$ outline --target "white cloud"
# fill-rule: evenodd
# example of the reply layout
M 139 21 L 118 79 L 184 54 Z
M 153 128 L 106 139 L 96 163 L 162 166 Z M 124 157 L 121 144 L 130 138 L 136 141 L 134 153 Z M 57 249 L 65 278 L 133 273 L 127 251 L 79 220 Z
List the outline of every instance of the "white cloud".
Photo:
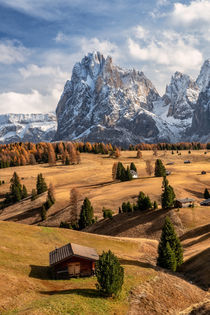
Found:
M 133 30 L 134 30 L 134 34 L 136 38 L 141 39 L 146 39 L 148 37 L 149 33 L 145 28 L 140 25 L 136 26 Z
M 31 93 L 27 93 L 27 94 L 11 92 L 5 93 L 1 93 L 0 96 L 0 110 L 1 114 L 6 113 L 37 113 L 53 111 L 55 110 L 55 105 L 58 101 L 60 95 L 60 91 L 56 89 L 56 87 L 52 90 L 51 94 L 44 95 L 39 92 L 36 90 L 31 91 Z
M 0 41 L 0 63 L 5 64 L 9 64 L 20 63 L 24 62 L 26 58 L 29 54 L 29 50 L 26 48 L 19 42 L 15 40 L 6 40 L 4 41 Z
M 106 56 L 109 55 L 111 55 L 115 61 L 116 60 L 119 58 L 119 49 L 117 45 L 109 41 L 105 40 L 100 41 L 98 38 L 89 38 L 91 39 L 85 38 L 81 38 L 77 40 L 77 43 L 83 55 L 93 51 L 99 51 Z
M 189 5 L 180 3 L 175 3 L 174 5 L 174 9 L 171 15 L 174 23 L 188 26 L 193 24 L 194 23 L 205 23 L 210 24 L 210 1 L 208 0 L 198 0 L 194 1 L 191 1 Z
M 63 79 L 67 78 L 68 74 L 67 72 L 63 72 L 60 68 L 61 67 L 52 67 L 48 66 L 42 67 L 35 64 L 31 64 L 27 66 L 28 67 L 18 69 L 21 75 L 22 75 L 24 79 L 26 79 L 30 77 L 38 77 L 47 76 L 51 77 L 51 81 L 55 76 L 55 78 L 65 80 Z
M 157 6 L 165 6 L 169 4 L 169 0 L 157 0 Z
M 167 66 L 171 70 L 186 71 L 195 69 L 199 68 L 203 60 L 201 52 L 193 45 L 196 41 L 193 37 L 185 35 L 182 38 L 181 34 L 177 33 L 173 31 L 165 31 L 161 33 L 159 32 L 150 35 L 150 39 L 146 43 L 140 40 L 138 41 L 131 38 L 128 39 L 128 44 L 130 55 L 137 60 L 148 62 L 152 62 L 158 65 L 163 65 Z

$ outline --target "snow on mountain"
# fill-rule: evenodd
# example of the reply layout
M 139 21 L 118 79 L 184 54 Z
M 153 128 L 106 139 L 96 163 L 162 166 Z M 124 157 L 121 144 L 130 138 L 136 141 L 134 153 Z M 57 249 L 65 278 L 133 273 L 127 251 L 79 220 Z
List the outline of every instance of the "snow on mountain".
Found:
M 0 115 L 0 143 L 6 143 L 24 141 L 22 142 L 29 141 L 33 142 L 46 141 L 51 141 L 55 134 L 57 127 L 56 117 L 54 113 L 48 113 L 46 114 L 10 114 Z
M 143 142 L 154 142 L 203 141 L 210 141 L 210 102 L 210 59 L 206 60 L 203 65 L 196 81 L 185 74 L 176 71 L 172 77 L 170 83 L 166 88 L 165 94 L 161 97 L 152 83 L 143 73 L 134 69 L 130 70 L 123 69 L 113 64 L 111 56 L 106 58 L 98 52 L 93 52 L 86 56 L 73 67 L 71 80 L 66 82 L 56 110 L 56 114 L 38 114 L 18 115 L 14 114 L 0 115 L 0 142 L 5 143 L 16 141 L 27 141 L 76 140 L 99 142 L 109 142 L 119 145 L 125 145 Z
M 206 90 L 207 87 L 209 83 L 210 79 L 210 59 L 207 59 L 204 63 L 202 67 L 199 75 L 196 81 L 197 85 L 198 85 L 200 90 L 202 91 Z
M 98 52 L 94 52 L 89 54 L 83 58 L 81 62 L 76 64 L 73 69 L 71 80 L 66 83 L 63 93 L 58 104 L 56 112 L 58 121 L 58 128 L 56 136 L 56 140 L 63 139 L 74 140 L 79 139 L 93 141 L 110 141 L 120 144 L 126 144 L 145 140 L 149 141 L 157 141 L 159 138 L 167 140 L 165 135 L 160 135 L 152 112 L 153 108 L 153 102 L 161 98 L 156 89 L 143 73 L 135 70 L 127 70 L 113 65 L 111 56 L 106 58 Z

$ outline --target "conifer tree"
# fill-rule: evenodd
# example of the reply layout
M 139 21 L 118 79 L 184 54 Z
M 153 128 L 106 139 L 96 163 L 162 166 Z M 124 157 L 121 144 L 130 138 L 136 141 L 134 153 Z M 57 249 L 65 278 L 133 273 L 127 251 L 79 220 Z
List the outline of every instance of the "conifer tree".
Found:
M 154 211 L 155 210 L 158 209 L 158 205 L 156 201 L 154 201 L 153 206 Z
M 169 184 L 168 179 L 167 181 L 166 177 L 163 177 L 163 181 L 162 186 L 163 191 L 161 197 L 162 208 L 165 209 L 166 209 L 170 208 L 174 206 L 175 198 L 176 197 L 173 189 Z
M 170 217 L 166 217 L 161 236 L 158 248 L 158 254 L 157 265 L 161 267 L 170 269 L 175 271 L 177 267 L 179 267 L 183 262 L 183 250 L 179 239 L 177 236 L 172 223 L 169 218 Z M 174 256 L 172 254 L 171 255 L 170 248 L 174 255 Z M 174 257 L 175 255 L 175 257 L 176 265 L 174 262 Z M 167 242 L 168 244 L 170 246 L 167 246 Z
M 147 196 L 141 191 L 139 194 L 138 198 L 137 203 L 136 209 L 141 210 L 148 210 L 152 208 L 152 204 L 150 199 L 149 196 Z
M 22 199 L 26 198 L 28 195 L 27 190 L 25 185 L 23 185 L 22 190 Z
M 22 198 L 22 188 L 21 184 L 20 179 L 16 172 L 15 171 L 10 181 L 11 183 L 10 190 L 11 194 L 11 198 L 13 202 L 17 202 L 21 200 Z
M 47 191 L 48 187 L 47 189 L 47 185 L 44 178 L 42 174 L 40 174 L 42 173 L 38 174 L 37 178 L 37 182 L 36 186 L 37 190 L 37 194 L 40 194 L 46 191 Z
M 84 200 L 83 204 L 81 208 L 81 210 L 79 222 L 79 228 L 82 229 L 92 224 L 93 222 L 93 208 L 89 199 L 86 197 Z
M 166 176 L 166 171 L 164 166 L 161 160 L 159 159 L 157 159 L 155 165 L 155 176 L 158 177 L 162 177 Z
M 204 198 L 207 199 L 209 199 L 210 198 L 210 194 L 207 188 L 205 188 L 204 194 Z
M 31 200 L 32 201 L 34 201 L 36 198 L 37 194 L 35 189 L 32 189 Z
M 137 169 L 134 163 L 132 161 L 130 165 L 130 170 L 132 170 L 136 172 L 137 172 Z
M 42 221 L 46 220 L 47 212 L 47 211 L 44 204 L 43 203 L 41 210 L 41 215 Z
M 107 296 L 112 296 L 116 297 L 120 292 L 122 290 L 122 286 L 124 281 L 124 270 L 119 261 L 117 257 L 109 250 L 108 252 L 104 252 L 100 255 L 99 259 L 96 263 L 96 275 L 98 283 L 97 286 L 98 290 L 102 293 Z

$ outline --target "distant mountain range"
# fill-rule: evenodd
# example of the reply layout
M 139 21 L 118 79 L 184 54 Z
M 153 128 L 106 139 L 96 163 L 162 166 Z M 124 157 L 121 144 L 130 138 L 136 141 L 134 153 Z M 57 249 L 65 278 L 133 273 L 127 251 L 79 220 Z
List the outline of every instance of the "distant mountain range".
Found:
M 196 141 L 205 142 L 210 141 L 210 59 L 206 60 L 203 65 L 196 81 L 184 74 L 177 72 L 172 76 L 170 84 L 166 86 L 165 94 L 161 97 L 152 83 L 143 73 L 135 70 L 126 70 L 114 65 L 110 56 L 106 58 L 97 51 L 89 54 L 73 67 L 71 80 L 67 81 L 56 109 L 57 123 L 57 131 L 55 116 L 50 113 L 47 119 L 43 115 L 24 115 L 0 115 L 0 142 L 6 142 L 21 139 L 20 141 L 29 141 L 70 140 L 77 140 L 97 142 L 109 142 L 119 145 L 135 144 L 141 142 L 147 142 L 151 143 L 160 142 Z M 2 126 L 2 119 L 6 121 Z

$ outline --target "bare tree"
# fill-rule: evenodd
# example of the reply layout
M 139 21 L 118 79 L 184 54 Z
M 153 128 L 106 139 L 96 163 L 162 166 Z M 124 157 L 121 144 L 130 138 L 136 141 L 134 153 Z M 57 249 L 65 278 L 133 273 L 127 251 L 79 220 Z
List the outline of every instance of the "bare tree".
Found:
M 79 192 L 77 188 L 72 188 L 70 192 L 70 218 L 71 222 L 76 222 L 78 221 L 79 211 L 79 204 L 80 196 Z
M 117 168 L 118 164 L 116 161 L 113 165 L 112 170 L 112 177 L 114 181 L 116 178 Z
M 151 160 L 147 160 L 145 161 L 146 165 L 146 173 L 150 176 L 153 174 L 154 170 L 153 166 L 152 165 Z
M 153 154 L 154 156 L 158 156 L 158 152 L 156 147 L 154 147 L 153 150 Z
M 138 159 L 142 158 L 142 152 L 138 149 L 137 153 L 137 157 Z

